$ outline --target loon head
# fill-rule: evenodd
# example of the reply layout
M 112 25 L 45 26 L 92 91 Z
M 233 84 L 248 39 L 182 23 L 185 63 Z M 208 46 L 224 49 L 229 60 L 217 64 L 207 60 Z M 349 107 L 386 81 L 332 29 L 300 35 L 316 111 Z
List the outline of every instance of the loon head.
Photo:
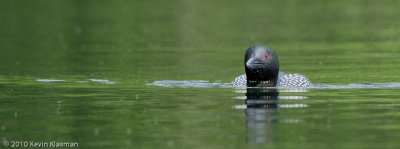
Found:
M 254 86 L 258 86 L 275 87 L 277 84 L 278 77 L 279 71 L 279 63 L 277 54 L 270 48 L 266 46 L 262 45 L 255 45 L 250 47 L 249 47 L 246 52 L 244 60 L 245 68 L 247 79 L 247 86 L 251 87 Z

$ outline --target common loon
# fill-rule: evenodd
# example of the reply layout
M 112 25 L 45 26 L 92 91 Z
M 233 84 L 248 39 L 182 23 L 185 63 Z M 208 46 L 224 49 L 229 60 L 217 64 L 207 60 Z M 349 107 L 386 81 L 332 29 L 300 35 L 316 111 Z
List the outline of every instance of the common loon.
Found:
M 248 48 L 246 52 L 244 60 L 245 70 L 246 74 L 241 75 L 236 78 L 232 83 L 233 86 L 263 87 L 308 87 L 312 85 L 311 81 L 303 75 L 296 73 L 292 74 L 288 74 L 279 71 L 279 62 L 277 54 L 270 48 L 266 46 L 262 45 L 255 45 Z

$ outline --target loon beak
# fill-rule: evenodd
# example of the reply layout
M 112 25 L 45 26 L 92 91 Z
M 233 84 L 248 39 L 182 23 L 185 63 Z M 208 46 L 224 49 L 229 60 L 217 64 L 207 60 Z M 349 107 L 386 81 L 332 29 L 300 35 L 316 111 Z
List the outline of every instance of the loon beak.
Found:
M 258 60 L 255 58 L 250 58 L 246 63 L 246 67 L 250 68 L 251 69 L 259 69 L 263 67 L 265 67 L 265 65 L 262 61 Z

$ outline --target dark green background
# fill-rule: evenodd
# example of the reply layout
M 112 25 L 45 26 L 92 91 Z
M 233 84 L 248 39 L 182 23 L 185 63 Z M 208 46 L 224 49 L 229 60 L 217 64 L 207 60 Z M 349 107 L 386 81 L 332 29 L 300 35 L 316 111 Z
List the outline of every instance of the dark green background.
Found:
M 291 73 L 295 72 L 305 74 L 314 82 L 336 84 L 360 82 L 391 82 L 398 78 L 399 70 L 397 66 L 399 53 L 400 13 L 397 8 L 398 1 L 381 1 L 369 0 L 347 1 L 316 1 L 300 0 L 278 1 L 241 0 L 217 1 L 176 0 L 168 1 L 119 1 L 93 0 L 83 1 L 61 0 L 56 1 L 44 0 L 1 0 L 0 5 L 0 67 L 2 76 L 47 76 L 68 75 L 66 76 L 91 75 L 121 79 L 158 80 L 162 79 L 183 80 L 221 80 L 228 83 L 236 76 L 243 73 L 243 55 L 246 48 L 254 44 L 265 44 L 276 50 L 279 56 L 282 71 Z

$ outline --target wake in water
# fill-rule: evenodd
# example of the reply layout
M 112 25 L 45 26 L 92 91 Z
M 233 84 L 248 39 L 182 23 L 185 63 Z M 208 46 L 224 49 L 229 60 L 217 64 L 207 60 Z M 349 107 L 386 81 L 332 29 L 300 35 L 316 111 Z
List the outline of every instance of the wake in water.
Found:
M 161 81 L 155 81 L 151 83 L 147 83 L 146 85 L 151 86 L 172 87 L 176 87 L 187 88 L 191 87 L 196 88 L 227 88 L 234 87 L 230 84 L 232 83 L 210 83 L 209 81 L 203 80 L 187 80 L 183 81 L 169 80 L 163 80 Z
M 99 79 L 88 79 L 93 82 L 97 82 L 105 84 L 115 84 L 118 82 L 114 81 Z M 36 79 L 37 82 L 43 82 L 47 83 L 58 82 L 67 82 L 66 80 L 62 80 L 50 79 Z M 88 83 L 88 81 L 75 81 L 78 83 Z
M 181 81 L 175 80 L 163 80 L 159 81 L 155 81 L 151 83 L 147 83 L 146 85 L 151 86 L 156 86 L 174 88 L 174 87 L 183 88 L 247 88 L 245 87 L 236 87 L 234 86 L 230 83 L 223 83 L 215 82 L 213 83 L 206 80 L 185 80 Z M 356 83 L 344 85 L 340 85 L 318 84 L 313 84 L 312 86 L 308 87 L 302 87 L 305 89 L 310 89 L 317 88 L 315 89 L 323 88 L 336 89 L 357 88 L 389 88 L 400 87 L 400 83 L 396 82 L 391 82 L 393 83 Z M 89 79 L 89 81 L 76 81 L 74 82 L 81 83 L 96 82 L 106 84 L 115 84 L 119 82 L 114 81 L 99 79 Z M 70 82 L 65 80 L 51 79 L 36 79 L 37 82 L 53 83 L 60 82 Z M 283 88 L 287 88 L 289 87 L 285 87 Z
M 396 82 L 391 82 L 393 83 L 356 83 L 344 85 L 336 85 L 320 84 L 316 84 L 310 87 L 311 88 L 331 88 L 335 89 L 348 88 L 387 88 L 400 87 L 400 83 Z
M 163 80 L 159 81 L 155 81 L 151 83 L 147 83 L 146 85 L 151 86 L 169 87 L 172 88 L 174 87 L 187 88 L 236 88 L 230 83 L 212 83 L 208 81 L 204 80 L 186 80 L 182 81 L 172 80 Z M 393 83 L 358 83 L 343 85 L 338 85 L 318 84 L 313 84 L 313 85 L 309 87 L 304 87 L 306 88 L 310 88 L 310 89 L 314 88 L 318 89 L 319 88 L 340 89 L 351 88 L 387 88 L 400 87 L 400 83 L 396 82 L 391 82 Z

